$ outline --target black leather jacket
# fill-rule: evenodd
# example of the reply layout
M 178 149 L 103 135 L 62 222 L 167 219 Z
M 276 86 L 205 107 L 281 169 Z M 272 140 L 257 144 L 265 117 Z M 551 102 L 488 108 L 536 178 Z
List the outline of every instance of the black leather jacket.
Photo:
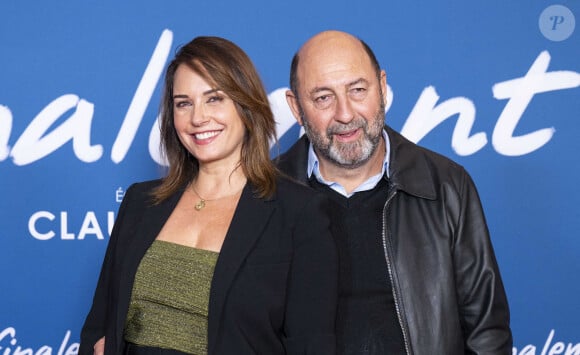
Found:
M 414 144 L 390 128 L 386 127 L 390 143 L 389 176 L 390 187 L 383 210 L 383 245 L 400 325 L 402 329 L 407 354 L 427 355 L 482 354 L 512 354 L 512 338 L 509 322 L 509 309 L 503 285 L 494 254 L 480 200 L 473 181 L 463 167 L 442 156 Z M 304 136 L 277 159 L 278 167 L 285 173 L 306 184 L 309 140 Z

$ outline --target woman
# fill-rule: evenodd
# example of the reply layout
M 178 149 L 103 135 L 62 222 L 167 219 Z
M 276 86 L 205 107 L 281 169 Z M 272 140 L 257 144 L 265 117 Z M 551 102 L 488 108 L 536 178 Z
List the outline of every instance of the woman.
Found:
M 255 69 L 246 54 L 232 42 L 216 37 L 198 37 L 180 49 L 167 69 L 161 111 L 161 141 L 170 166 L 167 176 L 161 180 L 134 184 L 127 190 L 110 239 L 91 309 L 82 330 L 79 354 L 103 353 L 110 354 L 333 354 L 335 350 L 334 325 L 337 291 L 337 255 L 330 231 L 326 200 L 317 194 L 280 176 L 269 159 L 269 141 L 275 138 L 275 123 L 264 88 Z

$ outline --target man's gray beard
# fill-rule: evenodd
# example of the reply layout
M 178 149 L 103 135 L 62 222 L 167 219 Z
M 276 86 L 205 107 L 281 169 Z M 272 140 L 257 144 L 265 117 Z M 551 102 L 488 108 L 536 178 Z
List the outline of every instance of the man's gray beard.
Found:
M 304 115 L 302 118 L 304 125 L 305 132 L 313 145 L 315 152 L 323 157 L 335 165 L 347 169 L 355 169 L 362 166 L 369 161 L 379 145 L 384 125 L 384 118 L 385 116 L 384 105 L 381 105 L 374 119 L 370 128 L 367 120 L 361 117 L 357 118 L 345 125 L 340 124 L 336 124 L 328 128 L 325 133 L 328 140 L 327 144 L 322 137 L 314 132 L 308 122 L 308 120 Z M 341 132 L 345 132 L 360 127 L 363 131 L 363 139 L 355 142 L 343 143 L 337 142 L 333 140 L 333 134 Z

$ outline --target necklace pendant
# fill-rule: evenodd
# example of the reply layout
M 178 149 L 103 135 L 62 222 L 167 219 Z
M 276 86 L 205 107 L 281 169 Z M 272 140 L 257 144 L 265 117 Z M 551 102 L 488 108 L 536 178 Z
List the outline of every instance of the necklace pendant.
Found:
M 199 211 L 205 207 L 205 201 L 206 200 L 202 199 L 200 201 L 195 204 L 194 208 L 198 211 Z

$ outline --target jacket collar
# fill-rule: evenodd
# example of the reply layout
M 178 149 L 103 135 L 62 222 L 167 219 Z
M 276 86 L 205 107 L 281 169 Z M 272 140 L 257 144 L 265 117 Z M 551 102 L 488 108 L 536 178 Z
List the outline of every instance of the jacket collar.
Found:
M 392 187 L 418 197 L 434 200 L 437 196 L 434 176 L 432 173 L 433 169 L 429 165 L 426 155 L 426 150 L 413 143 L 386 125 L 387 133 L 391 142 L 390 162 L 389 164 L 390 182 Z
M 277 197 L 267 199 L 257 198 L 251 184 L 247 183 L 244 188 L 224 241 L 214 272 L 214 276 L 212 281 L 209 305 L 208 334 L 208 354 L 215 354 L 219 331 L 222 326 L 224 307 L 231 287 L 246 258 L 260 238 L 275 208 L 275 203 L 269 203 Z
M 437 194 L 435 184 L 424 149 L 411 142 L 388 126 L 385 126 L 390 142 L 389 173 L 389 181 L 393 189 L 400 190 L 415 196 L 427 199 L 435 199 Z M 307 171 L 308 157 L 308 150 L 310 143 L 306 135 L 303 135 L 287 152 L 276 158 L 276 162 L 280 170 L 295 179 L 306 184 L 308 183 Z

